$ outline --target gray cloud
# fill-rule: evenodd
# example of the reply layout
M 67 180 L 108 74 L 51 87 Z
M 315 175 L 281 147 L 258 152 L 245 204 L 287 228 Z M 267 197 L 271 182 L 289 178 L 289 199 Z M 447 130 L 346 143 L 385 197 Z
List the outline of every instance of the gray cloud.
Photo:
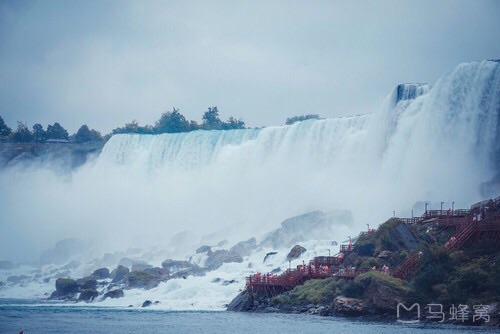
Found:
M 0 7 L 0 113 L 12 127 L 18 121 L 49 123 L 59 121 L 73 133 L 83 123 L 106 132 L 135 118 L 142 124 L 152 124 L 162 112 L 176 106 L 190 119 L 199 119 L 208 106 L 218 105 L 224 117 L 231 115 L 242 118 L 251 126 L 282 124 L 288 116 L 306 113 L 318 113 L 325 117 L 371 112 L 377 109 L 383 98 L 396 83 L 412 81 L 432 82 L 462 61 L 499 57 L 500 49 L 498 42 L 500 3 L 496 1 L 417 1 L 337 2 L 247 1 L 243 2 L 221 1 L 206 2 L 128 1 L 2 1 Z

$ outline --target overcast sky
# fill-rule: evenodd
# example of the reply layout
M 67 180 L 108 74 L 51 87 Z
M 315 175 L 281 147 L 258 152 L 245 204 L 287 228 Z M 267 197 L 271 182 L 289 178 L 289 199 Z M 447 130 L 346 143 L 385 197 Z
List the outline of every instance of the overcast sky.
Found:
M 396 84 L 404 82 L 433 82 L 460 62 L 500 57 L 500 1 L 179 1 L 82 1 L 10 1 L 0 0 L 0 114 L 13 129 L 18 121 L 27 122 L 29 127 L 38 121 L 45 126 L 58 121 L 73 134 L 82 123 L 105 133 L 134 119 L 141 124 L 153 124 L 162 113 L 176 107 L 189 119 L 199 120 L 208 106 L 218 106 L 223 119 L 232 115 L 245 121 L 250 126 L 279 125 L 289 116 L 311 113 L 332 117 L 373 112 Z

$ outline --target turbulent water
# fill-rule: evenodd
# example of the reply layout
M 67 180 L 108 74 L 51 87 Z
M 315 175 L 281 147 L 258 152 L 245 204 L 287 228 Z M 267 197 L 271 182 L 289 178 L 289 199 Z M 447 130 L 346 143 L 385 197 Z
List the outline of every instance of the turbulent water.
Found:
M 18 169 L 14 167 L 0 172 L 0 211 L 3 219 L 0 225 L 0 260 L 32 261 L 59 239 L 77 237 L 91 243 L 85 254 L 89 258 L 100 258 L 104 252 L 123 250 L 122 256 L 131 256 L 125 250 L 129 247 L 143 247 L 142 258 L 160 262 L 167 257 L 188 258 L 198 246 L 228 239 L 228 245 L 253 236 L 260 238 L 286 218 L 314 210 L 352 210 L 354 225 L 340 229 L 335 239 L 341 242 L 369 224 L 374 227 L 394 213 L 400 216 L 409 215 L 416 201 L 443 202 L 447 209 L 453 201 L 456 208 L 466 206 L 485 197 L 498 195 L 498 186 L 479 187 L 494 177 L 499 167 L 500 63 L 491 61 L 461 64 L 433 85 L 407 84 L 397 86 L 387 97 L 378 111 L 351 117 L 305 121 L 293 125 L 229 131 L 200 131 L 178 134 L 148 135 L 116 135 L 111 138 L 96 161 L 87 164 L 70 174 L 57 175 L 49 168 Z M 247 268 L 248 262 L 261 262 L 265 249 L 243 264 L 228 264 L 211 276 L 178 282 L 166 282 L 157 292 L 182 304 L 182 309 L 220 309 L 242 287 L 219 287 L 208 292 L 215 300 L 197 298 L 196 288 L 216 278 L 239 280 L 254 269 Z M 0 296 L 8 297 L 40 295 L 46 285 L 0 288 Z M 78 269 L 80 276 L 86 275 L 99 265 L 111 265 L 100 259 Z M 325 254 L 327 247 L 318 243 L 308 245 L 313 257 L 316 251 Z M 45 267 L 37 272 L 45 278 L 58 268 Z M 138 303 L 145 299 L 142 295 L 122 302 Z M 279 258 L 274 265 L 286 265 L 284 258 Z

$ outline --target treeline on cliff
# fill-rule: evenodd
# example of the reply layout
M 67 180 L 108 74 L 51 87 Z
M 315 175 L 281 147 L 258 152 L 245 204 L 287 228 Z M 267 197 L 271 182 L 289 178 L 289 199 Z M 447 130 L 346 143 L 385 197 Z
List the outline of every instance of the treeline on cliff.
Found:
M 163 113 L 154 125 L 149 125 L 141 126 L 135 120 L 120 127 L 115 128 L 112 132 L 103 136 L 99 131 L 90 128 L 85 124 L 80 127 L 77 132 L 70 136 L 67 130 L 59 123 L 50 124 L 44 129 L 43 125 L 37 123 L 33 125 L 31 131 L 25 122 L 18 121 L 17 128 L 13 130 L 6 124 L 0 115 L 0 141 L 19 143 L 39 143 L 56 141 L 63 142 L 85 143 L 92 142 L 106 142 L 113 134 L 123 134 L 127 133 L 148 134 L 177 133 L 199 130 L 220 130 L 245 129 L 245 123 L 242 119 L 237 119 L 231 116 L 225 121 L 220 119 L 218 107 L 214 107 L 209 107 L 207 111 L 203 113 L 201 125 L 193 120 L 188 121 L 175 107 L 172 111 Z

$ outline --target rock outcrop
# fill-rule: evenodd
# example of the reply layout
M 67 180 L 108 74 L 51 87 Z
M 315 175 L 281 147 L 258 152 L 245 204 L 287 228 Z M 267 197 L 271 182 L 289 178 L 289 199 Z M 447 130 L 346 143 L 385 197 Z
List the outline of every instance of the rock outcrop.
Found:
M 159 283 L 158 279 L 152 275 L 148 273 L 139 271 L 132 271 L 126 275 L 124 279 L 125 285 L 129 288 L 139 288 L 150 289 L 156 287 Z
M 253 304 L 253 299 L 248 291 L 245 290 L 239 294 L 228 304 L 227 309 L 229 311 L 240 312 L 244 312 L 252 310 Z
M 256 239 L 254 238 L 247 239 L 249 240 L 239 242 L 232 247 L 231 247 L 229 251 L 230 253 L 238 255 L 242 257 L 251 255 L 252 250 L 254 250 L 257 246 Z
M 111 272 L 110 275 L 111 278 L 113 283 L 121 282 L 130 271 L 128 268 L 121 265 L 117 265 L 119 266 Z
M 74 279 L 66 278 L 58 278 L 55 283 L 56 290 L 51 294 L 50 299 L 58 299 L 62 300 L 73 299 L 79 291 L 79 287 L 77 283 Z
M 108 268 L 101 268 L 94 271 L 91 276 L 95 277 L 97 279 L 105 279 L 110 277 L 110 273 Z
M 290 261 L 299 258 L 303 253 L 307 251 L 305 248 L 299 245 L 295 245 L 290 251 L 288 255 L 287 256 L 287 260 Z
M 364 315 L 368 313 L 368 306 L 366 302 L 361 299 L 340 296 L 334 299 L 333 308 L 335 314 L 349 316 L 355 316 Z
M 223 250 L 216 250 L 210 255 L 206 261 L 205 265 L 206 269 L 210 270 L 214 270 L 218 268 L 224 264 L 224 263 L 228 263 L 235 262 L 239 263 L 243 262 L 243 258 L 240 255 L 229 252 L 231 251 Z
M 103 300 L 107 298 L 111 298 L 113 299 L 120 298 L 124 297 L 124 293 L 122 289 L 114 289 L 116 290 L 112 290 L 105 293 L 103 297 Z
M 353 220 L 352 215 L 350 211 L 334 211 L 326 213 L 319 211 L 315 211 L 287 219 L 282 222 L 280 228 L 270 233 L 260 244 L 260 246 L 269 247 L 276 249 L 282 247 L 289 247 L 302 241 L 330 238 L 335 236 L 335 230 L 342 226 L 348 226 L 352 224 Z

